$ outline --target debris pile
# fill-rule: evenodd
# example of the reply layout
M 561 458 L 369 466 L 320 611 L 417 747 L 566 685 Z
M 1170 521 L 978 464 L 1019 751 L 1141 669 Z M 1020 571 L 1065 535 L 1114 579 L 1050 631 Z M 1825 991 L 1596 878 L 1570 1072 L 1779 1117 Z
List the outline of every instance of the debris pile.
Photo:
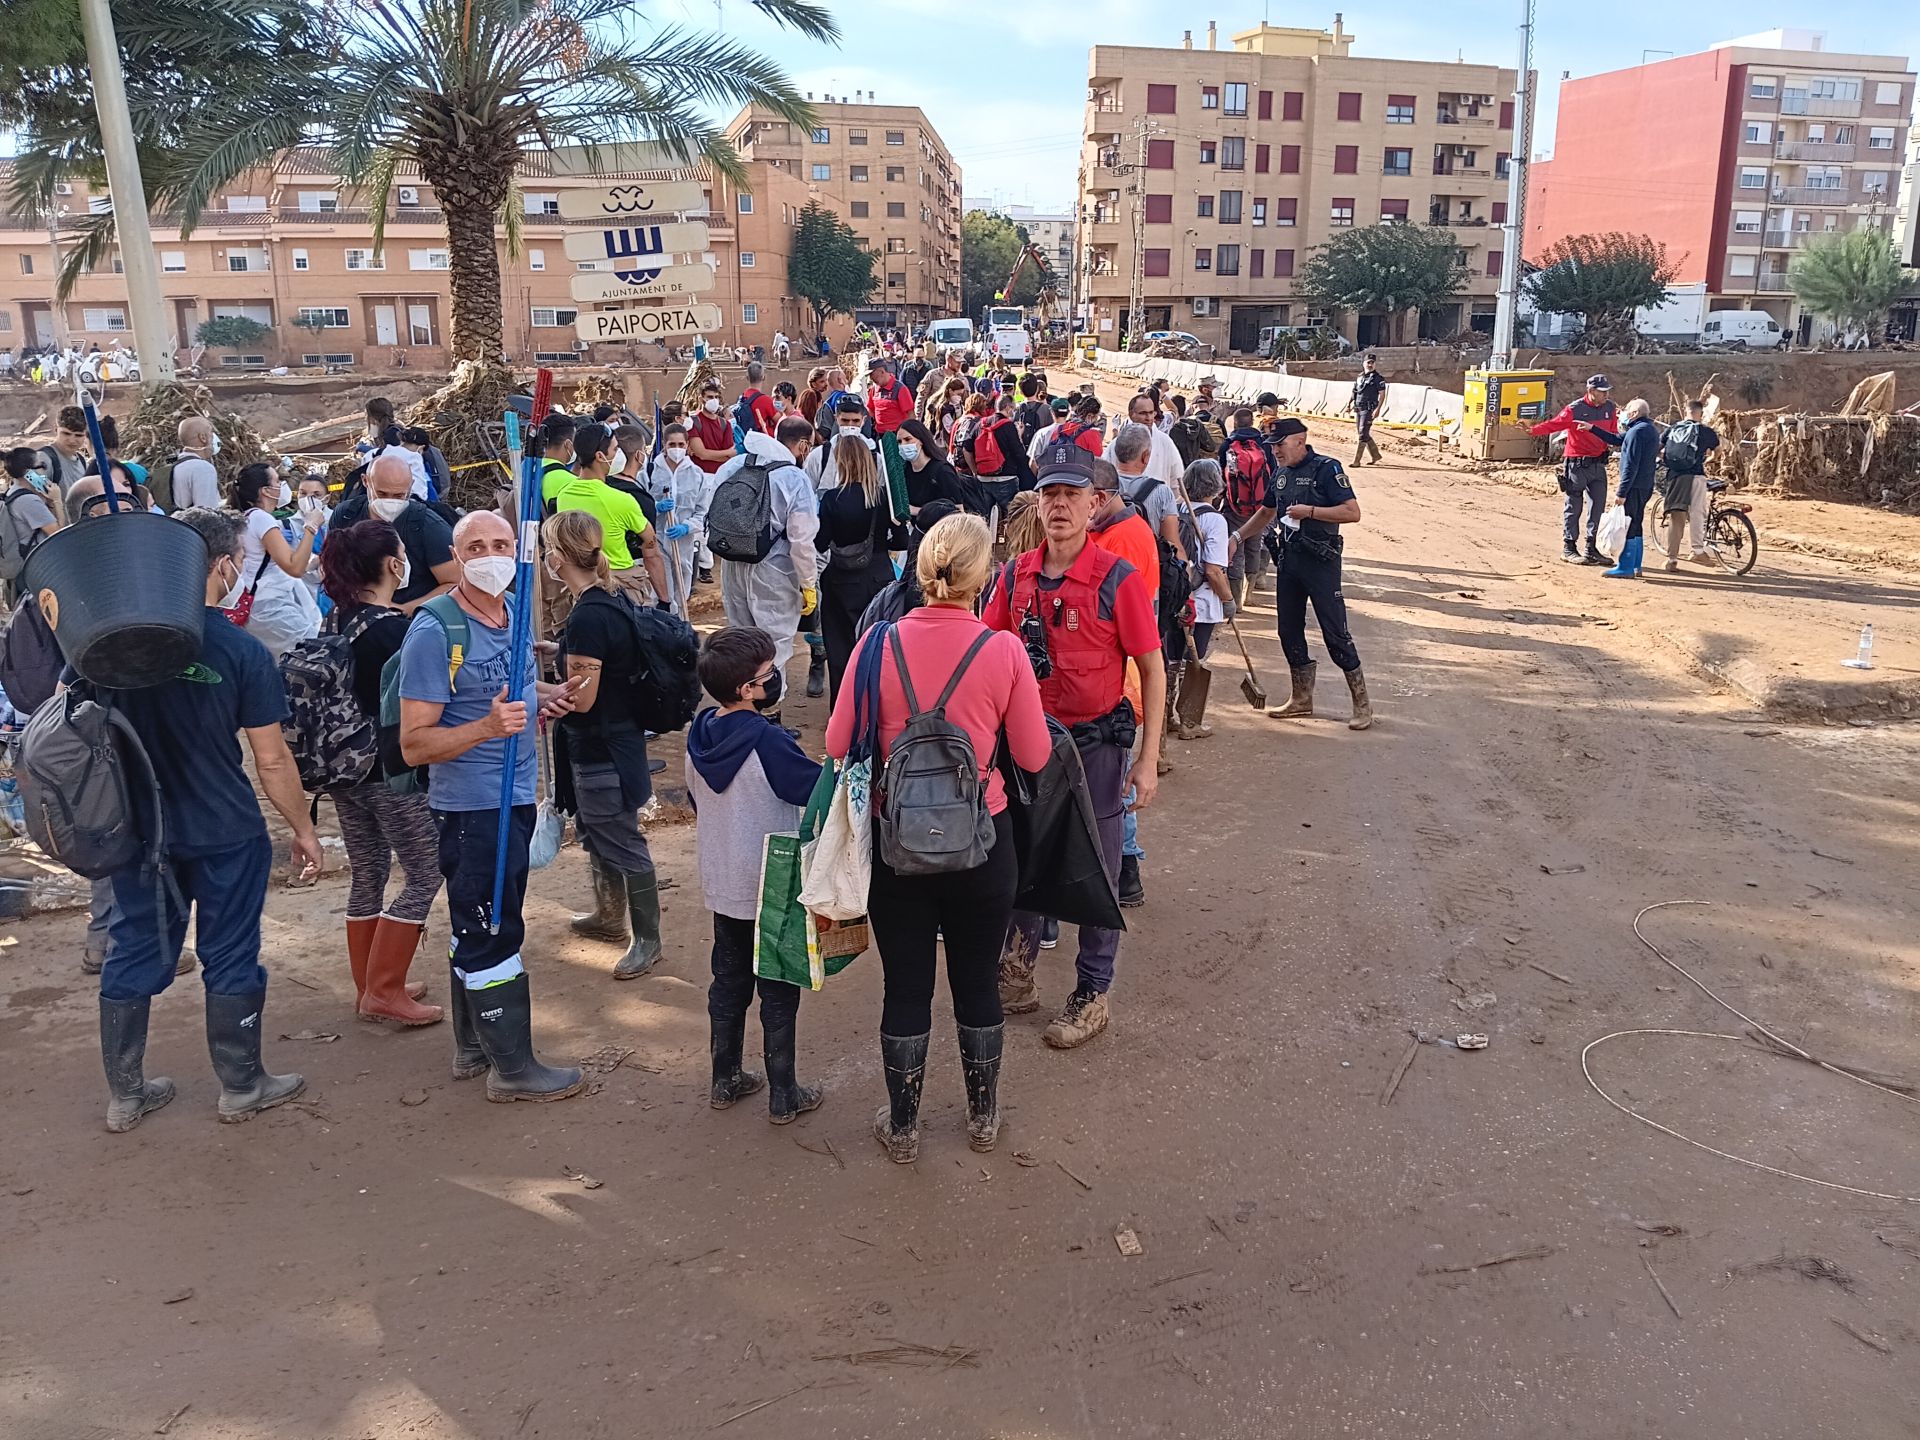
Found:
M 219 439 L 219 451 L 213 462 L 223 489 L 230 485 L 244 466 L 270 458 L 269 448 L 257 432 L 236 414 L 216 411 L 211 392 L 204 386 L 176 382 L 147 390 L 130 416 L 120 426 L 123 458 L 131 459 L 151 470 L 170 464 L 180 453 L 178 430 L 181 420 L 196 416 L 209 418 Z
M 624 388 L 611 373 L 602 371 L 583 377 L 573 391 L 570 407 L 573 412 L 580 415 L 589 415 L 600 404 L 609 404 L 619 409 L 625 406 Z
M 451 493 L 443 498 L 464 509 L 492 508 L 496 486 L 503 481 L 505 457 L 502 417 L 516 388 L 511 374 L 501 367 L 464 359 L 456 363 L 450 382 L 408 409 L 403 423 L 425 427 L 445 457 L 452 475 Z M 344 479 L 343 471 L 330 479 Z

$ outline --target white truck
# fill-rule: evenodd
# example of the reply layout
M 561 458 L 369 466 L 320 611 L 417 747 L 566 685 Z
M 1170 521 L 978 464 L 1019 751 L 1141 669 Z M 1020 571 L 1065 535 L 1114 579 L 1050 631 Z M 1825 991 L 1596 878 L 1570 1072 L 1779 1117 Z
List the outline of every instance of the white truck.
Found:
M 927 328 L 925 337 L 936 345 L 939 355 L 943 357 L 950 353 L 964 353 L 974 348 L 976 339 L 975 330 L 971 320 L 963 317 L 952 317 L 932 321 Z

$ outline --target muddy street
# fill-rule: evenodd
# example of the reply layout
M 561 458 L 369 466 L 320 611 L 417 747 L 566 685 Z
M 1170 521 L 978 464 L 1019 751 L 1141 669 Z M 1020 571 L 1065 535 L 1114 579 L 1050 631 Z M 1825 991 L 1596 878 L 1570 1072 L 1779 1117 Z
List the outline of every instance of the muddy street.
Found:
M 591 888 L 577 847 L 533 882 L 527 951 L 547 1058 L 613 1060 L 588 1095 L 557 1106 L 495 1105 L 449 1076 L 446 1026 L 403 1034 L 354 1023 L 343 942 L 344 877 L 269 900 L 267 1060 L 308 1075 L 305 1097 L 241 1127 L 215 1125 L 197 981 L 180 981 L 155 1005 L 148 1068 L 179 1083 L 179 1099 L 125 1137 L 103 1133 L 94 983 L 81 974 L 78 912 L 13 924 L 0 975 L 0 1436 L 74 1440 L 166 1433 L 178 1440 L 588 1440 L 592 1437 L 1088 1437 L 1894 1436 L 1913 1433 L 1920 1205 L 1860 1193 L 1920 1197 L 1920 1105 L 1777 1053 L 1634 936 L 1636 914 L 1648 939 L 1727 1003 L 1835 1065 L 1915 1081 L 1920 994 L 1914 903 L 1920 732 L 1895 722 L 1807 724 L 1768 715 L 1667 632 L 1704 635 L 1769 672 L 1838 672 L 1864 611 L 1882 623 L 1881 679 L 1913 679 L 1912 590 L 1901 578 L 1780 551 L 1743 582 L 1701 572 L 1617 584 L 1560 563 L 1552 498 L 1394 457 L 1354 475 L 1366 521 L 1348 534 L 1346 589 L 1379 720 L 1350 734 L 1339 675 L 1322 665 L 1318 720 L 1278 723 L 1243 705 L 1230 643 L 1216 650 L 1212 740 L 1169 745 L 1176 765 L 1141 824 L 1147 905 L 1129 912 L 1107 1036 L 1067 1054 L 1039 1043 L 1050 1010 L 1009 1020 L 999 1149 L 971 1154 L 950 1012 L 938 998 L 919 1163 L 896 1168 L 870 1138 L 881 1083 L 879 964 L 870 953 L 801 1004 L 800 1077 L 826 1087 L 825 1107 L 777 1130 L 755 1104 L 707 1109 L 707 942 L 687 826 L 656 828 L 668 957 L 651 976 L 615 985 L 615 950 L 566 933 Z M 1241 625 L 1276 704 L 1286 685 L 1267 593 Z M 1071 940 L 1040 962 L 1049 1007 L 1070 989 Z M 816 748 L 825 702 L 792 703 Z

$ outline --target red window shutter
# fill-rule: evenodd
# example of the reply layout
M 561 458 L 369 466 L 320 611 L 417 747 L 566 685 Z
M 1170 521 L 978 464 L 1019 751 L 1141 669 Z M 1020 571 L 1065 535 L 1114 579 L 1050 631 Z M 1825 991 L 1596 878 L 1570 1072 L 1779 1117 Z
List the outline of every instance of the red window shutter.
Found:
M 1503 263 L 1503 252 L 1490 250 L 1487 255 L 1486 274 L 1490 277 L 1497 278 L 1501 276 Z
M 1498 127 L 1504 130 L 1512 130 L 1514 123 L 1515 113 L 1514 102 L 1510 101 L 1504 101 L 1500 103 Z
M 1151 224 L 1166 224 L 1172 222 L 1172 207 L 1173 197 L 1168 194 L 1147 194 L 1145 198 L 1145 207 L 1144 222 Z
M 1151 170 L 1169 170 L 1174 168 L 1174 141 L 1167 139 L 1150 139 L 1148 142 L 1146 167 Z
M 1491 205 L 1491 217 L 1492 223 L 1502 225 L 1507 222 L 1508 206 L 1506 201 L 1494 201 Z
M 1297 212 L 1298 202 L 1297 198 L 1283 197 L 1275 200 L 1275 218 L 1277 223 L 1293 224 L 1297 222 Z
M 1299 174 L 1300 170 L 1301 147 L 1294 145 L 1282 145 L 1281 150 L 1280 174 Z
M 1255 164 L 1254 168 L 1256 173 L 1268 173 L 1270 166 L 1270 144 L 1257 144 L 1255 151 Z
M 1409 202 L 1405 199 L 1383 199 L 1381 203 L 1381 214 L 1383 219 L 1391 217 L 1401 219 L 1407 218 L 1409 211 Z
M 1147 89 L 1147 112 L 1154 114 L 1176 114 L 1177 86 L 1172 84 L 1148 84 Z
M 1262 120 L 1271 120 L 1273 108 L 1273 92 L 1266 90 L 1258 91 L 1257 104 L 1257 119 Z
M 1284 277 L 1291 277 L 1294 273 L 1294 251 L 1290 249 L 1275 249 L 1274 254 L 1273 276 L 1277 278 Z
M 1340 174 L 1356 174 L 1358 166 L 1358 146 L 1335 146 L 1333 173 Z
M 1143 251 L 1143 275 L 1153 277 L 1167 277 L 1170 272 L 1170 251 L 1164 248 L 1158 249 L 1148 248 Z
M 1390 107 L 1406 108 L 1410 109 L 1416 106 L 1416 97 L 1412 95 L 1388 95 L 1387 102 Z
M 1360 92 L 1340 92 L 1338 96 L 1337 119 L 1344 122 L 1349 121 L 1358 122 L 1362 117 L 1362 97 Z
M 1304 92 L 1283 92 L 1282 119 L 1286 121 L 1298 121 L 1303 118 L 1304 102 Z
M 1250 278 L 1264 278 L 1264 272 L 1265 250 L 1256 248 L 1250 251 Z

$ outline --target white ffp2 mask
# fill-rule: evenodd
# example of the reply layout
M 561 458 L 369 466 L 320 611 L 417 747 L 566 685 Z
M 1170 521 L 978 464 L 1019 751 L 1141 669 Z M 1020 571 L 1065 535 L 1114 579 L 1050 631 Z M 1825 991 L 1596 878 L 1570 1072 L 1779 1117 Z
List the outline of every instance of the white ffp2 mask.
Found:
M 466 580 L 487 595 L 496 597 L 503 594 L 513 582 L 517 567 L 517 561 L 512 556 L 483 556 L 463 562 L 463 572 Z

